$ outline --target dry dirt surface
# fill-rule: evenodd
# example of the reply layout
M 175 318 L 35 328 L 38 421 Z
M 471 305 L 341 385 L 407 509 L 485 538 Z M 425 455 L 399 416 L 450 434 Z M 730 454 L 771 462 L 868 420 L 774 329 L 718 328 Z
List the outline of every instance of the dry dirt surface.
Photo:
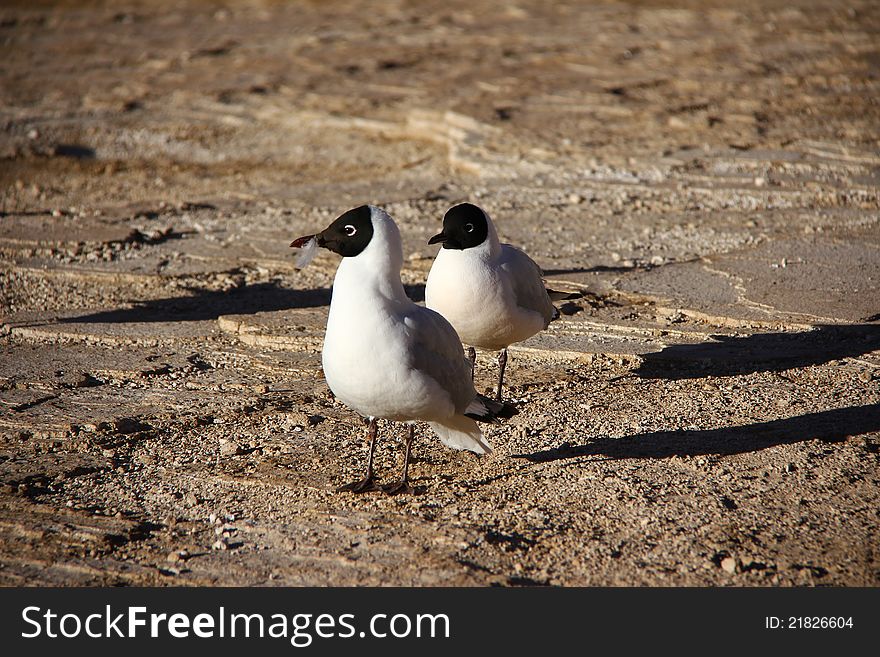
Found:
M 880 7 L 871 0 L 556 2 L 302 2 L 3 2 L 0 15 L 0 585 L 417 585 L 880 586 L 880 36 Z M 426 244 L 449 206 L 465 199 L 487 208 L 505 241 L 524 247 L 541 264 L 551 287 L 573 293 L 547 331 L 511 349 L 508 394 L 520 415 L 486 430 L 496 452 L 487 457 L 447 450 L 420 425 L 415 446 L 414 495 L 336 493 L 364 470 L 366 431 L 361 419 L 334 399 L 321 376 L 320 352 L 337 255 L 323 251 L 309 268 L 297 273 L 289 243 L 362 202 L 384 206 L 402 227 L 407 290 L 419 301 L 436 248 Z M 399 474 L 405 429 L 382 423 L 377 465 L 383 482 Z M 495 379 L 494 354 L 480 353 L 476 377 L 482 391 Z

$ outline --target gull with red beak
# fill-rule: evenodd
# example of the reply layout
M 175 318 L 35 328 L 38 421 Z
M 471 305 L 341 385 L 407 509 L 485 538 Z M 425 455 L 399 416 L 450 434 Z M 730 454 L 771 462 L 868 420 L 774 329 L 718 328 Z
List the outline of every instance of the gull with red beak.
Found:
M 294 240 L 290 246 L 304 248 L 311 240 L 343 257 L 335 276 L 322 354 L 323 370 L 328 386 L 337 398 L 369 420 L 370 445 L 366 474 L 362 480 L 340 487 L 340 491 L 363 492 L 378 489 L 372 464 L 378 435 L 377 418 L 410 423 L 401 480 L 381 488 L 389 493 L 412 492 L 407 475 L 416 421 L 425 421 L 444 444 L 452 448 L 483 454 L 492 451 L 475 420 L 490 422 L 516 413 L 514 409 L 477 394 L 471 381 L 470 366 L 455 330 L 439 313 L 413 303 L 406 295 L 400 277 L 403 259 L 400 235 L 394 220 L 380 208 L 364 205 L 345 212 L 321 232 Z

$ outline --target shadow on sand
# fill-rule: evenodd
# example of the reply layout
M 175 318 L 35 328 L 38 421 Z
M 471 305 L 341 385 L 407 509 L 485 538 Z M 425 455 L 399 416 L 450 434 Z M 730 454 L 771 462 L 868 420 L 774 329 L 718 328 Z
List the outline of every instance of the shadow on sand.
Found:
M 602 456 L 615 459 L 632 458 L 665 458 L 673 456 L 728 455 L 752 452 L 779 445 L 791 444 L 814 439 L 830 442 L 840 442 L 851 436 L 880 431 L 880 403 L 819 412 L 742 426 L 703 430 L 685 430 L 652 432 L 619 438 L 600 438 L 585 445 L 561 447 L 528 454 L 511 455 L 536 463 L 541 463 L 590 456 Z
M 199 321 L 214 320 L 223 315 L 250 314 L 299 308 L 316 308 L 330 305 L 331 288 L 296 290 L 284 288 L 273 282 L 246 285 L 227 291 L 214 291 L 190 288 L 191 296 L 172 297 L 136 302 L 135 307 L 105 311 L 61 319 L 58 323 L 134 323 Z M 415 301 L 424 300 L 424 285 L 406 286 L 406 293 Z
M 240 287 L 227 291 L 214 291 L 190 288 L 191 296 L 172 297 L 136 302 L 135 307 L 105 311 L 58 320 L 62 323 L 137 323 L 215 320 L 222 315 L 243 314 L 299 308 L 309 308 L 329 305 L 330 289 L 325 288 L 310 290 L 292 290 L 281 287 L 276 283 L 258 283 Z
M 821 364 L 848 357 L 858 356 L 880 349 L 880 326 L 864 324 L 848 325 L 818 325 L 813 330 L 795 333 L 768 333 L 739 337 L 718 336 L 711 342 L 696 344 L 670 346 L 659 352 L 644 355 L 642 364 L 633 372 L 639 377 L 649 379 L 678 379 L 743 375 L 758 372 L 776 371 Z

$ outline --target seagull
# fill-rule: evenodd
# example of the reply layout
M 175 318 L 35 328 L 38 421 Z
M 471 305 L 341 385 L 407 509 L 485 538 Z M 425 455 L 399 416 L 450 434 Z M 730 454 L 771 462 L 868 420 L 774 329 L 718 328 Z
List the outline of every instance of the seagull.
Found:
M 442 314 L 455 328 L 463 342 L 470 346 L 468 352 L 473 367 L 476 354 L 474 347 L 500 352 L 498 357 L 499 371 L 496 400 L 501 401 L 503 379 L 508 357 L 507 349 L 509 345 L 525 340 L 543 330 L 559 315 L 545 287 L 540 267 L 523 251 L 509 244 L 500 243 L 493 222 L 484 210 L 470 203 L 462 203 L 449 209 L 443 218 L 443 230 L 429 240 L 428 244 L 443 244 L 427 277 L 425 296 L 426 306 Z
M 391 217 L 379 207 L 364 205 L 345 212 L 318 234 L 295 239 L 290 246 L 308 250 L 313 242 L 342 256 L 335 276 L 322 354 L 322 364 L 327 385 L 339 400 L 368 419 L 369 453 L 365 478 L 337 489 L 358 493 L 380 489 L 390 494 L 413 492 L 408 481 L 408 468 L 414 436 L 414 421 L 426 421 L 442 443 L 452 448 L 484 454 L 492 451 L 475 420 L 491 422 L 510 417 L 517 411 L 510 405 L 501 404 L 476 393 L 470 373 L 470 365 L 454 327 L 437 312 L 413 303 L 407 296 L 400 278 L 403 256 L 399 229 Z M 373 463 L 380 419 L 409 423 L 402 476 L 398 482 L 381 487 L 376 485 Z

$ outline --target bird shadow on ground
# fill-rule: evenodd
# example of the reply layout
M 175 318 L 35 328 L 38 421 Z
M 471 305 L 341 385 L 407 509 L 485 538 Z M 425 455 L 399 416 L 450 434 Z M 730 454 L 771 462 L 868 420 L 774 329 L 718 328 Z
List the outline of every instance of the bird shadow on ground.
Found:
M 848 357 L 855 357 L 880 349 L 880 325 L 854 324 L 850 325 L 818 325 L 812 330 L 794 333 L 762 333 L 743 337 L 713 336 L 713 341 L 696 344 L 671 345 L 658 352 L 645 354 L 642 363 L 633 373 L 644 379 L 679 379 L 744 375 L 759 372 L 778 371 L 821 364 Z
M 587 268 L 580 267 L 563 269 L 542 269 L 543 275 L 547 277 L 564 275 L 569 274 L 596 273 L 610 272 L 615 273 L 619 273 L 637 270 L 647 268 L 638 265 L 628 266 L 612 266 L 599 265 Z
M 563 445 L 557 448 L 526 454 L 511 455 L 537 464 L 588 456 L 605 456 L 613 459 L 636 458 L 666 458 L 674 456 L 729 455 L 759 451 L 774 446 L 791 444 L 816 439 L 828 442 L 840 442 L 851 436 L 880 431 L 880 403 L 831 410 L 740 426 L 700 430 L 659 431 L 618 438 L 603 437 L 584 445 Z
M 315 308 L 328 306 L 331 299 L 331 288 L 295 290 L 282 287 L 274 282 L 245 285 L 226 291 L 207 290 L 196 288 L 187 288 L 192 294 L 188 296 L 172 297 L 136 302 L 133 307 L 105 311 L 60 319 L 58 323 L 139 323 L 214 320 L 223 315 L 235 315 L 303 308 Z M 405 286 L 406 293 L 415 301 L 424 301 L 424 284 Z
M 663 266 L 695 262 L 699 258 L 686 258 L 679 260 L 671 260 L 661 265 L 643 262 L 634 262 L 633 264 L 619 265 L 597 265 L 590 267 L 582 267 L 551 269 L 543 269 L 542 272 L 545 276 L 556 276 L 570 274 L 597 273 L 620 273 L 638 271 L 648 271 Z
M 298 308 L 312 308 L 326 306 L 330 303 L 331 292 L 329 288 L 298 290 L 284 288 L 273 282 L 246 285 L 226 291 L 207 290 L 189 287 L 191 295 L 156 299 L 137 302 L 133 307 L 105 311 L 61 319 L 59 323 L 137 323 L 214 320 L 223 315 L 249 314 Z

